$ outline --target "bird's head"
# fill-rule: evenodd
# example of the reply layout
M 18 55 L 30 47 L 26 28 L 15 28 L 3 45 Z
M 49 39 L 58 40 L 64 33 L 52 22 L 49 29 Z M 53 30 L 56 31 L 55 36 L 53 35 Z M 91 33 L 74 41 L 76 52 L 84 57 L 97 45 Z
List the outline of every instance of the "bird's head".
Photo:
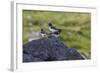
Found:
M 44 31 L 42 28 L 41 31 Z
M 50 22 L 49 21 L 48 26 L 52 26 L 52 23 Z

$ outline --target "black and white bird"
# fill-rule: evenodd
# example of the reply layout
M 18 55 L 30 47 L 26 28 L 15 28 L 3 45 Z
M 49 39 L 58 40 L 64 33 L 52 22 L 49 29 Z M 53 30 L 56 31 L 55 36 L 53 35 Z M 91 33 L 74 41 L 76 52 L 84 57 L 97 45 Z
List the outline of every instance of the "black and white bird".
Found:
M 51 22 L 48 23 L 49 29 L 52 33 L 52 35 L 56 36 L 57 38 L 61 32 L 61 29 L 59 29 L 53 26 Z
M 47 36 L 47 32 L 45 31 L 43 30 L 45 29 L 41 29 L 40 33 L 41 37 L 46 37 Z

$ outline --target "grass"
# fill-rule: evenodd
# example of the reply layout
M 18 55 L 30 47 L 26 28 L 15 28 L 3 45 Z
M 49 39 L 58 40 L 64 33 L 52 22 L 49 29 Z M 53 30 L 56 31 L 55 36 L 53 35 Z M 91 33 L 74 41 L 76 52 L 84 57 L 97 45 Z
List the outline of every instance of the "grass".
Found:
M 32 31 L 39 31 L 42 27 L 45 30 L 49 33 L 51 32 L 49 31 L 47 26 L 43 26 L 42 24 L 46 22 L 51 21 L 53 24 L 55 26 L 61 29 L 62 29 L 62 31 L 59 38 L 69 47 L 71 48 L 75 48 L 88 59 L 92 58 L 91 57 L 91 35 L 90 37 L 91 31 L 90 32 L 91 28 L 91 25 L 90 27 L 91 21 L 91 15 L 90 13 L 86 13 L 72 12 L 58 12 L 42 11 L 37 11 L 27 10 L 23 10 L 23 42 L 24 44 L 28 42 L 29 34 Z M 28 21 L 27 16 L 32 16 L 32 21 L 33 19 L 35 25 L 32 27 L 29 26 L 29 22 Z M 31 31 L 30 29 L 31 27 Z

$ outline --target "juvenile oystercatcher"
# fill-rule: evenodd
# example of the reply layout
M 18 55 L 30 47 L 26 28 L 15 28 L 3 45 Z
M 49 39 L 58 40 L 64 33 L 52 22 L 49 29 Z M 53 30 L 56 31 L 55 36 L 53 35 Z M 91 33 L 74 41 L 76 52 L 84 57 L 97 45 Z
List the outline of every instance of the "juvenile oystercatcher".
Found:
M 61 32 L 61 29 L 59 29 L 53 26 L 51 22 L 48 23 L 49 29 L 52 33 L 52 35 L 56 36 L 57 38 Z
M 44 37 L 47 36 L 47 32 L 45 31 L 43 30 L 45 29 L 41 29 L 40 34 L 43 38 Z

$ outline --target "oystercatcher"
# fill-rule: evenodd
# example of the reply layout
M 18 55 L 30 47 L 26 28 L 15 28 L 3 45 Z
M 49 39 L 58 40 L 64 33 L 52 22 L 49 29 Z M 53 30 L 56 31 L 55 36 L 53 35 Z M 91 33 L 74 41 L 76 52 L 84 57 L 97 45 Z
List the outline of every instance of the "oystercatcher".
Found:
M 45 29 L 41 29 L 40 34 L 43 38 L 44 37 L 47 36 L 47 32 L 45 31 L 43 30 Z
M 48 23 L 49 29 L 52 33 L 52 35 L 56 36 L 57 38 L 61 32 L 61 29 L 59 29 L 53 26 L 51 22 Z

